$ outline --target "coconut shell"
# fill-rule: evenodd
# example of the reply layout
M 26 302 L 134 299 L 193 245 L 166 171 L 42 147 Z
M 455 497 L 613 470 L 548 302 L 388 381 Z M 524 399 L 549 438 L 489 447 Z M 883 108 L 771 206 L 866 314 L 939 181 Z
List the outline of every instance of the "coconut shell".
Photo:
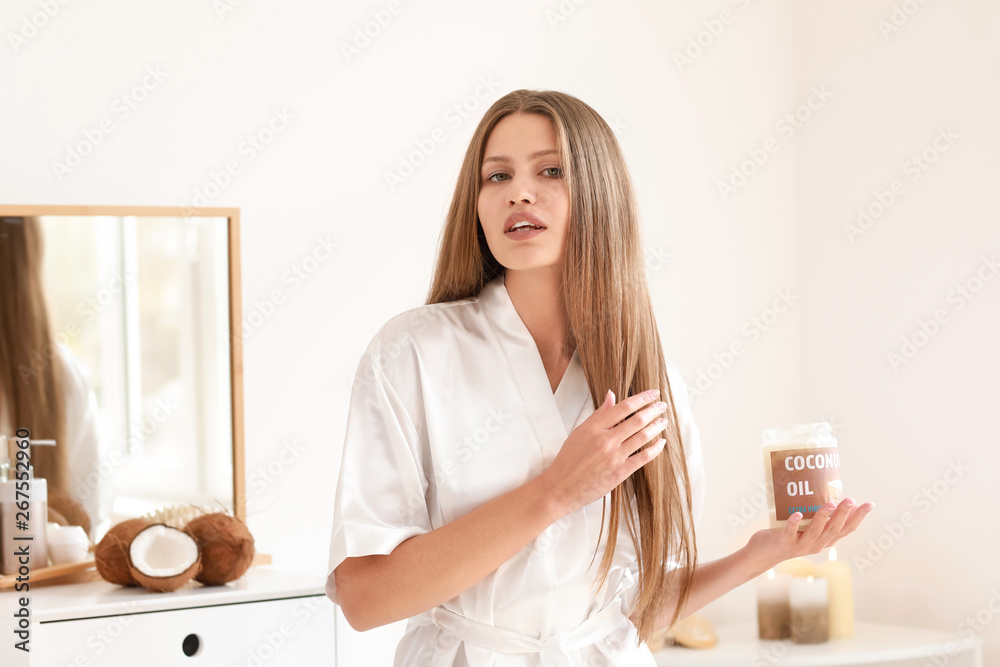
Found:
M 137 586 L 138 582 L 131 574 L 129 558 L 129 549 L 132 541 L 137 534 L 151 525 L 147 520 L 140 518 L 126 520 L 113 526 L 98 544 L 94 551 L 96 568 L 100 576 L 105 580 L 111 583 L 124 586 Z
M 59 489 L 50 489 L 48 493 L 48 505 L 51 510 L 54 510 L 64 517 L 69 523 L 61 525 L 72 525 L 81 526 L 89 537 L 91 529 L 91 523 L 90 518 L 82 504 L 69 494 Z
M 170 577 L 153 577 L 145 575 L 139 570 L 134 567 L 130 567 L 131 574 L 140 585 L 148 590 L 155 592 L 168 592 L 176 590 L 191 581 L 197 574 L 200 568 L 200 560 L 196 560 L 188 569 L 177 575 Z
M 244 523 L 232 516 L 224 513 L 211 513 L 196 518 L 187 523 L 184 530 L 197 541 L 202 563 L 201 572 L 194 578 L 205 585 L 221 585 L 240 578 L 250 566 L 255 552 L 254 539 Z
M 131 575 L 139 585 L 153 592 L 170 592 L 182 587 L 193 579 L 201 569 L 201 554 L 199 549 L 195 560 L 188 568 L 179 574 L 167 577 L 160 577 L 147 575 L 137 568 L 130 557 L 128 564 Z M 154 524 L 150 523 L 143 530 L 159 526 L 166 526 L 166 524 Z M 167 525 L 167 527 L 181 533 L 184 532 Z M 131 554 L 131 548 L 128 553 Z

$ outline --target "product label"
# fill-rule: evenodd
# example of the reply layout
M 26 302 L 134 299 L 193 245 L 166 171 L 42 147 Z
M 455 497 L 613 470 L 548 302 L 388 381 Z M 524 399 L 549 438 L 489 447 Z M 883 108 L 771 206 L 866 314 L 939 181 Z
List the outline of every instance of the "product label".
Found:
M 801 512 L 804 519 L 809 519 L 829 500 L 839 501 L 843 497 L 840 476 L 840 462 L 837 446 L 813 448 L 791 449 L 770 452 L 770 458 L 776 519 L 783 521 L 796 512 Z

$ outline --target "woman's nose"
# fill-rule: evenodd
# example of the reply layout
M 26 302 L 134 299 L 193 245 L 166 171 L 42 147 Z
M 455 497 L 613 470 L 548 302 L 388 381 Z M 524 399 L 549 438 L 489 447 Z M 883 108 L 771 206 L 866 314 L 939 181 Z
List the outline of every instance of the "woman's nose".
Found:
M 528 179 L 524 178 L 519 179 L 515 177 L 511 182 L 508 192 L 508 201 L 510 205 L 521 203 L 535 203 L 535 194 L 534 190 L 531 186 Z

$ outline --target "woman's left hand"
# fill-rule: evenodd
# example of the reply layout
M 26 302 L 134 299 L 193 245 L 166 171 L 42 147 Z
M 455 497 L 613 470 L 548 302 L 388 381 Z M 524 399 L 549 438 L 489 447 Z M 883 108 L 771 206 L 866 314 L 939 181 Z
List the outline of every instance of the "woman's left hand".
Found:
M 871 503 L 857 505 L 853 499 L 848 497 L 837 504 L 832 501 L 823 506 L 813 517 L 809 525 L 799 532 L 798 527 L 802 519 L 801 513 L 795 513 L 781 530 L 767 529 L 756 532 L 752 535 L 745 548 L 753 568 L 758 574 L 766 571 L 784 560 L 808 554 L 816 554 L 855 530 L 875 506 Z

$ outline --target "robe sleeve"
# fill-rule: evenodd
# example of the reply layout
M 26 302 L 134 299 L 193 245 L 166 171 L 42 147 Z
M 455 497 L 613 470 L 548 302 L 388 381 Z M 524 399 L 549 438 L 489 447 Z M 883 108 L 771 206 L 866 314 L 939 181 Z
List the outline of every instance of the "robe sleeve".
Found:
M 82 505 L 90 520 L 91 529 L 89 536 L 92 540 L 103 533 L 103 523 L 110 519 L 112 493 L 111 484 L 96 485 L 90 480 L 99 472 L 98 463 L 105 458 L 98 423 L 99 411 L 88 368 L 63 344 L 59 342 L 58 346 L 64 370 L 63 385 L 65 396 L 65 443 L 56 443 L 67 448 L 67 460 L 69 464 L 70 486 L 66 491 Z
M 679 429 L 687 463 L 688 473 L 692 495 L 692 519 L 696 528 L 702 514 L 705 492 L 705 476 L 699 430 L 692 414 L 687 387 L 678 369 L 669 362 L 666 365 L 677 417 Z
M 399 394 L 389 380 L 380 363 L 380 348 L 377 335 L 359 363 L 350 399 L 341 465 L 336 493 L 326 592 L 331 601 L 339 604 L 333 570 L 348 557 L 391 553 L 393 549 L 409 538 L 432 530 L 425 498 L 428 483 L 424 471 L 420 433 L 414 425 Z M 405 382 L 406 388 L 419 391 L 419 381 Z

